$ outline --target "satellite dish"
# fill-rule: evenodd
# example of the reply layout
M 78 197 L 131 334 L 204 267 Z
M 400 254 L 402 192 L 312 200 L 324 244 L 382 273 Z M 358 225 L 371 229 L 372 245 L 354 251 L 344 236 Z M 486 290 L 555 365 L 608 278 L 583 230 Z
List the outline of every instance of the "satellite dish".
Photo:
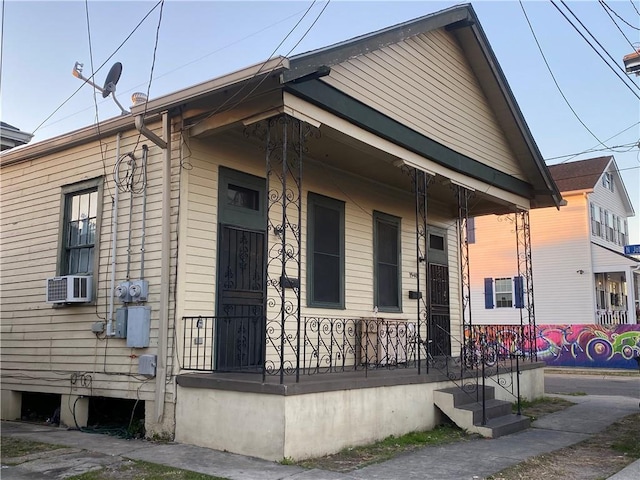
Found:
M 122 116 L 131 113 L 126 110 L 123 107 L 115 97 L 116 85 L 122 73 L 122 65 L 120 62 L 116 62 L 111 68 L 108 73 L 105 82 L 103 89 L 87 78 L 82 75 L 82 70 L 83 64 L 76 62 L 75 63 L 72 73 L 75 77 L 91 85 L 102 93 L 102 97 L 104 98 L 108 97 L 111 93 L 113 93 L 112 97 L 114 101 L 121 110 Z
M 102 94 L 103 98 L 108 97 L 110 93 L 115 92 L 117 82 L 118 82 L 122 72 L 122 65 L 120 62 L 116 62 L 109 71 L 105 80 L 104 87 L 102 90 Z

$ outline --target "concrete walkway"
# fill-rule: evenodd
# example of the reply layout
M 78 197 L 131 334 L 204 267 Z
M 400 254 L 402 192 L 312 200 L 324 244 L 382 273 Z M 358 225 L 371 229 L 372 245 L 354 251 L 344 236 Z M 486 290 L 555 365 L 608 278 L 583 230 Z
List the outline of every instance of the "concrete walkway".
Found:
M 577 404 L 562 411 L 545 416 L 532 424 L 529 430 L 496 439 L 478 439 L 437 447 L 427 447 L 395 458 L 389 461 L 344 474 L 319 470 L 306 470 L 296 466 L 288 466 L 253 458 L 177 443 L 160 444 L 139 440 L 124 440 L 106 436 L 18 422 L 3 422 L 1 435 L 63 445 L 70 448 L 55 452 L 44 452 L 30 456 L 29 460 L 17 466 L 2 466 L 0 477 L 4 480 L 22 480 L 61 479 L 90 470 L 132 460 L 143 460 L 235 480 L 320 480 L 393 479 L 448 480 L 481 479 L 528 458 L 553 451 L 580 442 L 627 415 L 638 412 L 638 398 L 588 395 L 583 397 L 566 397 Z M 617 480 L 640 479 L 640 460 L 610 478 Z

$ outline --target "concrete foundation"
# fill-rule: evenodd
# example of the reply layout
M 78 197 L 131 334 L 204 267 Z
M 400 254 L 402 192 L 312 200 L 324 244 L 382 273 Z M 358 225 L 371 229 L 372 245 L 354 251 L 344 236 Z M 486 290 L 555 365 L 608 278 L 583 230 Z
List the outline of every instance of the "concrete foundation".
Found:
M 194 387 L 193 377 L 181 385 L 179 379 L 175 437 L 175 441 L 276 461 L 286 458 L 297 460 L 331 454 L 350 446 L 364 445 L 394 435 L 402 435 L 410 432 L 432 429 L 441 422 L 441 414 L 433 401 L 433 391 L 456 386 L 452 381 L 415 381 L 421 377 L 404 378 L 405 382 L 394 381 L 389 385 L 363 386 L 366 382 L 341 388 L 329 388 L 322 392 L 316 384 L 307 388 L 256 384 L 253 389 L 247 384 L 230 385 L 223 382 L 209 382 L 209 386 Z M 544 392 L 544 371 L 541 367 L 521 371 L 520 380 L 521 397 L 528 399 L 540 398 Z M 516 398 L 503 388 L 496 386 L 496 397 L 513 402 Z M 497 385 L 497 379 L 489 380 L 489 384 Z
M 60 419 L 60 424 L 73 428 L 78 427 L 86 427 L 88 422 L 89 410 L 89 397 L 75 395 L 61 394 Z
M 21 415 L 21 411 L 22 393 L 17 391 L 1 389 L 1 416 L 2 420 L 19 420 Z

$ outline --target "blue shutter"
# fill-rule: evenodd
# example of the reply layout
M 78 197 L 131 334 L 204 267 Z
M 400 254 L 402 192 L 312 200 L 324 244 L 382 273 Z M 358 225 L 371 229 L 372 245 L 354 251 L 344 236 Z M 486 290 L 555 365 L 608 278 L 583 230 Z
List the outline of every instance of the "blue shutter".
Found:
M 514 299 L 515 308 L 524 308 L 524 298 L 523 277 L 519 276 L 514 278 L 514 293 L 515 301 Z
M 493 309 L 494 307 L 493 283 L 493 278 L 485 278 L 484 281 L 485 308 L 486 309 Z

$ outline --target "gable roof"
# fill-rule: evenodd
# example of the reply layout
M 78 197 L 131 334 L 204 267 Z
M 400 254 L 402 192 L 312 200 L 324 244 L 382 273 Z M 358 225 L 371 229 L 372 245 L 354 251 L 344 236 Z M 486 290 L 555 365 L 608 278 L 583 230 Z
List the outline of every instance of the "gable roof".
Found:
M 533 188 L 531 193 L 532 207 L 560 206 L 562 200 L 561 195 L 550 174 L 492 49 L 471 4 L 464 4 L 449 8 L 406 22 L 326 47 L 292 57 L 290 61 L 290 69 L 283 75 L 285 82 L 305 82 L 309 78 L 313 79 L 314 75 L 322 76 L 322 70 L 354 57 L 374 51 L 417 35 L 442 28 L 451 33 L 460 44 L 471 67 L 481 84 L 481 88 L 493 109 L 499 124 L 509 140 L 512 149 Z M 314 98 L 306 98 L 312 102 Z
M 33 136 L 32 134 L 25 132 L 14 126 L 2 121 L 0 124 L 0 150 L 4 151 L 25 144 L 29 142 Z
M 485 34 L 471 5 L 467 4 L 453 7 L 343 42 L 290 58 L 278 57 L 265 62 L 149 101 L 142 105 L 132 107 L 132 116 L 157 115 L 163 111 L 180 111 L 198 101 L 210 100 L 202 108 L 210 107 L 216 96 L 221 97 L 230 89 L 239 88 L 254 81 L 261 85 L 255 78 L 268 77 L 272 83 L 265 83 L 263 88 L 283 88 L 303 96 L 302 89 L 321 82 L 318 78 L 327 73 L 327 68 L 347 58 L 372 51 L 417 35 L 439 29 L 447 30 L 460 45 L 498 121 L 525 176 L 525 181 L 482 164 L 480 168 L 484 173 L 481 179 L 491 184 L 522 195 L 530 200 L 532 208 L 554 206 L 558 207 L 562 200 L 561 195 L 550 174 L 513 95 Z M 393 132 L 399 128 L 412 135 L 409 145 L 428 144 L 429 148 L 416 151 L 421 155 L 429 154 L 429 158 L 448 167 L 454 165 L 456 170 L 472 176 L 471 170 L 478 162 L 422 135 L 398 123 L 384 122 L 385 132 L 373 127 L 366 122 L 362 125 L 383 138 L 390 136 L 392 141 L 397 142 Z M 70 140 L 75 143 L 86 142 L 97 138 L 97 129 L 91 126 L 61 137 L 42 142 L 19 157 L 0 155 L 0 163 L 5 164 L 44 154 L 52 149 L 64 149 Z M 101 122 L 100 132 L 121 130 L 131 126 L 133 120 L 130 115 Z M 363 105 L 343 95 L 338 101 L 342 107 L 360 109 Z M 316 102 L 323 108 L 328 109 L 322 98 L 315 98 Z M 333 113 L 345 115 L 344 109 Z M 385 117 L 379 112 L 374 112 L 378 117 Z
M 599 182 L 604 172 L 608 171 L 612 173 L 617 186 L 616 191 L 621 198 L 626 210 L 627 216 L 634 216 L 635 212 L 631 201 L 613 156 L 602 156 L 593 158 L 553 165 L 548 167 L 554 180 L 561 192 L 565 193 L 569 192 L 592 191 Z
M 592 189 L 597 183 L 613 157 L 611 155 L 583 160 L 563 163 L 549 166 L 548 168 L 556 184 L 561 192 L 588 190 Z

